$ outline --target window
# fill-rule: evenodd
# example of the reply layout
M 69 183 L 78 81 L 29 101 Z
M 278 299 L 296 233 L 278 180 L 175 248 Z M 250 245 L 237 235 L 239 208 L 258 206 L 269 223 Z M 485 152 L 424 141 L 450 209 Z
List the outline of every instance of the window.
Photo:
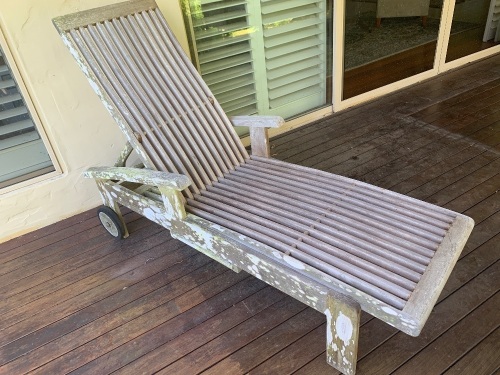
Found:
M 329 79 L 331 68 L 331 47 L 330 2 L 325 0 L 288 1 L 250 0 L 182 0 L 187 23 L 190 29 L 189 35 L 192 55 L 204 79 L 228 115 L 280 115 L 286 119 L 331 104 L 331 97 Z
M 45 146 L 38 132 L 15 77 L 11 67 L 12 61 L 8 61 L 4 51 L 0 46 L 0 189 L 56 170 L 55 169 Z

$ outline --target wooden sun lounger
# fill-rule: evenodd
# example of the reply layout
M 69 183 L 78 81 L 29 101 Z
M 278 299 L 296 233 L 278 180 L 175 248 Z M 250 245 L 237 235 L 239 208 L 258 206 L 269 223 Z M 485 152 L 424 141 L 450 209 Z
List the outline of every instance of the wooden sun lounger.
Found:
M 117 204 L 124 205 L 169 229 L 173 236 L 236 271 L 243 270 L 327 315 L 327 361 L 335 368 L 347 374 L 355 374 L 360 313 L 361 309 L 410 335 L 419 335 L 473 227 L 473 219 L 445 209 L 358 181 L 268 158 L 269 148 L 265 127 L 282 125 L 283 121 L 280 117 L 236 117 L 233 124 L 250 126 L 253 155 L 248 155 L 230 121 L 177 42 L 153 0 L 139 0 L 104 7 L 57 18 L 54 22 L 61 36 L 104 104 L 124 133 L 129 143 L 114 167 L 91 168 L 84 174 L 96 180 L 105 206 L 99 210 L 99 217 L 110 233 L 118 238 L 128 236 Z M 141 157 L 144 168 L 123 167 L 132 149 Z

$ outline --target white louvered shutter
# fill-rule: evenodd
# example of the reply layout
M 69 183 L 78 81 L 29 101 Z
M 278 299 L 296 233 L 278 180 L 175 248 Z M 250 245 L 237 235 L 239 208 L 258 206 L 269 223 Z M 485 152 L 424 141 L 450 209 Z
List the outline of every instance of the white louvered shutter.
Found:
M 324 0 L 237 0 L 224 1 L 204 0 L 191 0 L 188 20 L 191 24 L 193 54 L 197 60 L 201 74 L 228 115 L 273 114 L 288 118 L 326 104 L 326 12 Z
M 255 84 L 250 43 L 250 29 L 248 23 L 247 0 L 234 0 L 224 1 L 203 0 L 195 2 L 191 1 L 190 10 L 190 20 L 193 31 L 194 39 L 193 43 L 197 53 L 199 69 L 204 79 L 227 114 L 249 115 L 257 113 Z
M 263 32 L 263 39 L 267 85 L 268 101 L 269 107 L 267 113 L 290 117 L 325 104 L 326 94 L 326 20 L 325 0 L 262 0 L 261 5 Z
M 44 170 L 45 173 L 53 169 L 51 160 L 39 135 L 24 103 L 12 73 L 4 58 L 3 53 L 0 48 L 0 188 L 9 185 L 17 180 L 21 176 L 29 175 L 37 171 Z

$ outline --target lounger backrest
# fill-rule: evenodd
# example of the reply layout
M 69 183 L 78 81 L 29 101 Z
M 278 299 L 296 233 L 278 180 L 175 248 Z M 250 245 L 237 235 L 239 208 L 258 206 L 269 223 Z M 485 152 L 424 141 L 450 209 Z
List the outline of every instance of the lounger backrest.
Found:
M 231 124 L 211 92 L 179 45 L 154 0 L 139 0 L 104 7 L 54 19 L 55 24 L 64 40 L 104 104 L 118 123 L 148 168 L 188 175 L 194 183 L 185 194 L 196 193 L 245 160 L 248 156 Z

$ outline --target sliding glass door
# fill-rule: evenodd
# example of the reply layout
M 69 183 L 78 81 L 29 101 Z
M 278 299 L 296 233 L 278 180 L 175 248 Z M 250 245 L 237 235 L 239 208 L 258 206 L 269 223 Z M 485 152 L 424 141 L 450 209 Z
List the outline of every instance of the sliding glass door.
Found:
M 350 0 L 344 1 L 320 0 L 180 0 L 183 6 L 192 59 L 228 115 L 276 114 L 291 119 L 327 106 L 336 111 L 436 75 L 452 66 L 449 62 L 485 49 L 498 46 L 500 36 L 500 0 L 372 0 Z M 328 109 L 300 119 L 305 122 L 319 114 L 325 114 Z
M 347 99 L 423 72 L 433 69 L 438 36 L 441 23 L 442 1 L 420 0 L 387 0 L 365 1 L 350 0 L 346 2 L 345 15 L 344 44 L 344 74 L 343 99 Z
M 332 32 L 329 24 L 331 11 L 327 0 L 231 0 L 227 1 L 211 0 L 183 0 L 183 8 L 190 31 L 189 36 L 192 56 L 205 80 L 224 109 L 230 115 L 273 114 L 288 118 L 331 104 L 331 85 L 328 80 L 331 72 L 331 56 Z
M 452 29 L 450 36 L 446 58 L 446 63 L 483 50 L 491 48 L 500 44 L 500 0 L 474 0 L 464 1 L 457 0 L 453 14 Z

